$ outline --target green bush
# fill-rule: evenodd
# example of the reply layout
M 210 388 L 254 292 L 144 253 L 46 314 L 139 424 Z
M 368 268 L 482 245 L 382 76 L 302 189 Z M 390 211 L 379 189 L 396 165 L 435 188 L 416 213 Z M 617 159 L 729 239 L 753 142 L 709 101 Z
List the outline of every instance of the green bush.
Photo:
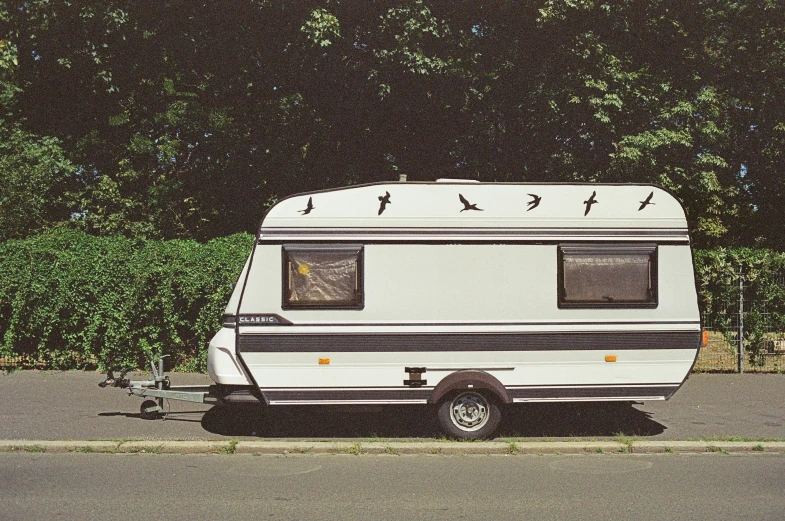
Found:
M 61 229 L 24 240 L 12 240 L 0 244 L 0 356 L 18 358 L 55 368 L 70 368 L 97 365 L 100 369 L 137 368 L 147 367 L 147 361 L 161 354 L 169 354 L 178 369 L 204 371 L 206 361 L 206 345 L 217 330 L 232 287 L 253 244 L 252 235 L 240 234 L 202 244 L 188 240 L 157 241 L 111 237 L 94 237 L 78 231 Z
M 745 306 L 744 321 L 744 333 L 745 347 L 752 363 L 762 362 L 762 348 L 769 332 L 785 333 L 785 254 L 763 249 L 738 248 L 734 249 L 719 248 L 711 250 L 699 250 L 695 252 L 695 267 L 701 306 L 707 321 L 717 330 L 725 334 L 729 342 L 735 341 L 736 330 L 733 318 L 739 309 L 740 277 L 742 281 Z

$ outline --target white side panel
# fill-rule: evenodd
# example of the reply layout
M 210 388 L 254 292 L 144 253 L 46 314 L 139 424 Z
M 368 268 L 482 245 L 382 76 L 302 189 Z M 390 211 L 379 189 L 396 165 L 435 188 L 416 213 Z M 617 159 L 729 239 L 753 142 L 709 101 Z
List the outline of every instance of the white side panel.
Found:
M 386 353 L 247 353 L 244 358 L 261 388 L 318 387 L 400 387 L 408 375 L 403 369 L 407 366 L 424 366 L 429 369 L 423 376 L 429 388 L 437 385 L 441 379 L 460 368 L 482 369 L 492 374 L 505 386 L 643 384 L 680 384 L 693 363 L 695 351 L 679 349 L 615 352 L 610 350 L 592 351 L 510 352 L 451 352 L 429 353 L 420 352 Z M 607 354 L 616 354 L 617 363 L 604 362 Z M 319 365 L 319 358 L 329 358 L 329 365 Z
M 689 246 L 664 246 L 658 247 L 659 303 L 657 309 L 559 309 L 557 305 L 557 247 L 553 245 L 479 245 L 367 244 L 364 249 L 364 310 L 282 310 L 281 245 L 258 245 L 242 303 L 242 314 L 276 313 L 297 325 L 315 324 L 478 323 L 588 322 L 597 323 L 639 321 L 662 322 L 669 321 L 698 322 L 699 316 Z
M 689 246 L 660 246 L 658 252 L 659 303 L 656 309 L 559 309 L 557 303 L 557 246 L 521 244 L 438 245 L 416 244 L 366 244 L 364 252 L 364 310 L 282 310 L 281 245 L 257 246 L 240 312 L 246 314 L 275 313 L 294 324 L 287 326 L 240 326 L 240 335 L 307 335 L 315 339 L 337 334 L 364 335 L 407 335 L 553 333 L 693 332 L 698 337 L 699 319 Z M 678 386 L 688 374 L 697 353 L 696 349 L 583 349 L 550 351 L 533 348 L 529 351 L 356 352 L 246 352 L 241 355 L 261 389 L 308 388 L 352 388 L 403 387 L 406 366 L 427 366 L 427 386 L 431 388 L 451 372 L 438 369 L 487 369 L 506 386 L 654 384 Z M 605 355 L 616 355 L 616 363 L 605 363 Z M 319 359 L 330 358 L 330 365 L 319 364 Z
M 245 374 L 245 372 L 237 359 L 235 351 L 235 343 L 236 337 L 234 329 L 226 328 L 222 328 L 211 340 L 208 347 L 207 367 L 209 376 L 214 382 L 227 385 L 250 385 L 251 381 Z

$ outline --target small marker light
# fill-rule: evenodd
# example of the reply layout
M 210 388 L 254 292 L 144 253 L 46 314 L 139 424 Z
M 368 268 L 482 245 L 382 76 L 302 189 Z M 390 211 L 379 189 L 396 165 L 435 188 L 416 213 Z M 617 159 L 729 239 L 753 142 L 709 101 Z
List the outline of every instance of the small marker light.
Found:
M 606 355 L 605 358 L 605 362 L 616 362 L 617 360 L 617 359 L 616 355 Z
M 704 347 L 708 345 L 708 330 L 703 329 L 701 336 L 701 346 Z
M 330 363 L 330 358 L 319 358 L 318 362 L 320 366 L 321 365 L 329 365 Z

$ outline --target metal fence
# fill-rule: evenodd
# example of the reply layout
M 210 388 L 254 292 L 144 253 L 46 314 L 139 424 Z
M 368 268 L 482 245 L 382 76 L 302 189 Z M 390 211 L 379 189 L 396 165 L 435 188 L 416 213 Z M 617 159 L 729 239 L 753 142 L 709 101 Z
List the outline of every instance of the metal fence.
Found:
M 752 290 L 753 283 L 746 282 L 743 276 L 739 277 L 738 299 L 724 302 L 719 312 L 703 312 L 702 317 L 703 327 L 709 331 L 709 344 L 702 348 L 694 369 L 698 372 L 785 372 L 785 314 L 773 309 L 769 301 L 748 297 L 756 292 Z M 785 274 L 779 273 L 775 279 L 776 284 L 785 289 Z

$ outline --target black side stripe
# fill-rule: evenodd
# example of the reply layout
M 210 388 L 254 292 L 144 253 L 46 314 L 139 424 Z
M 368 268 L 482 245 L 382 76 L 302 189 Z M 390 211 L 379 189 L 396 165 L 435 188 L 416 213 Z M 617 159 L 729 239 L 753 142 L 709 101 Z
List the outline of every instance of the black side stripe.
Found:
M 593 398 L 626 398 L 659 396 L 667 398 L 678 389 L 679 385 L 669 386 L 627 387 L 606 387 L 564 388 L 531 388 L 507 389 L 510 398 L 514 400 L 582 399 Z
M 478 235 L 499 236 L 549 236 L 553 235 L 564 236 L 568 235 L 591 236 L 616 236 L 623 237 L 633 235 L 643 235 L 685 237 L 689 234 L 687 228 L 542 228 L 536 227 L 524 228 L 443 228 L 429 227 L 407 228 L 378 228 L 368 227 L 346 228 L 309 228 L 291 227 L 283 228 L 261 227 L 261 238 L 280 236 L 315 235 L 361 235 L 365 236 L 420 235 L 432 235 L 441 236 L 445 235 L 464 236 Z
M 322 327 L 329 327 L 333 329 L 344 327 L 383 327 L 390 328 L 413 327 L 437 327 L 445 329 L 457 327 L 489 327 L 512 326 L 562 326 L 571 325 L 584 326 L 598 325 L 598 320 L 522 321 L 488 322 L 383 322 L 328 322 L 294 323 L 273 313 L 239 314 L 240 325 L 245 327 L 256 326 L 268 326 L 295 325 L 299 328 Z M 606 326 L 638 325 L 653 326 L 676 325 L 676 326 L 700 328 L 700 321 L 687 319 L 681 320 L 656 320 L 606 320 L 601 323 Z M 268 320 L 260 320 L 254 317 L 275 317 L 278 323 Z
M 342 389 L 332 390 L 328 389 L 310 390 L 303 389 L 275 390 L 261 389 L 269 401 L 386 401 L 427 400 L 433 389 L 422 388 L 418 389 L 404 389 L 375 390 L 367 389 Z
M 239 336 L 237 348 L 239 353 L 332 352 L 405 352 L 496 351 L 559 351 L 604 350 L 614 351 L 668 349 L 698 350 L 700 332 L 607 332 L 527 333 L 399 334 L 243 334 Z
M 374 401 L 385 402 L 422 400 L 427 402 L 432 392 L 433 388 L 405 389 L 313 389 L 303 388 L 281 389 L 264 389 L 260 389 L 270 402 L 315 402 L 322 401 L 369 402 Z M 510 399 L 538 401 L 576 399 L 612 399 L 645 397 L 654 398 L 667 398 L 679 389 L 677 385 L 624 386 L 558 387 L 532 388 L 506 388 Z

